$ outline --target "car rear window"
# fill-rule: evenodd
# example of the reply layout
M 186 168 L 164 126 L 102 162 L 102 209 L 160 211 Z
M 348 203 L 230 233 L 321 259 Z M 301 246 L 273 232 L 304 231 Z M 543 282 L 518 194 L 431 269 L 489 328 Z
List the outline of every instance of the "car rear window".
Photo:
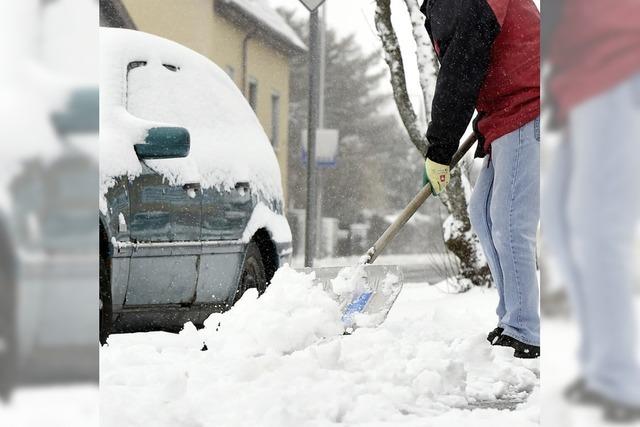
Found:
M 207 85 L 190 77 L 188 70 L 184 70 L 179 64 L 150 62 L 144 61 L 133 61 L 128 65 L 127 78 L 127 91 L 126 108 L 132 114 L 142 119 L 181 126 L 201 126 L 206 117 L 210 120 L 213 115 L 214 106 L 212 102 L 216 98 Z

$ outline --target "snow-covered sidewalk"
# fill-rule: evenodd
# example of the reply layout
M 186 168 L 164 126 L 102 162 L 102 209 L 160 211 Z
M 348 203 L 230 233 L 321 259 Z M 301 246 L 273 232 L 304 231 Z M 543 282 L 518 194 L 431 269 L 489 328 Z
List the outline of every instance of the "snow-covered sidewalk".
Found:
M 426 284 L 407 284 L 385 323 L 376 329 L 360 329 L 350 336 L 340 335 L 339 312 L 333 302 L 311 286 L 307 279 L 291 271 L 280 272 L 266 294 L 259 299 L 250 292 L 228 313 L 212 316 L 200 332 L 189 326 L 179 335 L 160 333 L 114 335 L 101 351 L 101 426 L 273 426 L 376 425 L 445 426 L 460 425 L 489 426 L 538 426 L 539 361 L 523 361 L 512 358 L 512 349 L 492 348 L 485 340 L 486 333 L 494 327 L 494 308 L 497 296 L 494 290 L 475 289 L 466 294 L 452 295 Z M 505 405 L 515 410 L 497 410 Z M 201 351 L 204 341 L 209 350 Z
M 10 403 L 0 402 L 0 425 L 9 427 L 38 427 L 42 426 L 55 427 L 99 427 L 98 405 L 99 401 L 99 390 L 96 384 L 54 384 L 52 385 L 28 386 L 18 388 L 13 393 Z

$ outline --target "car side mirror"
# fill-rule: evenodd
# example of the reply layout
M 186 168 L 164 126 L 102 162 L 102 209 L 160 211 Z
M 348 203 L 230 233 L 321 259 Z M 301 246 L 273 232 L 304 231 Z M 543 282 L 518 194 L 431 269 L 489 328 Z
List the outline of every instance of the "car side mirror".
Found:
M 135 152 L 140 160 L 153 159 L 159 159 L 182 158 L 187 156 L 190 151 L 190 135 L 187 129 L 180 127 L 156 127 L 148 130 L 144 143 L 134 145 Z

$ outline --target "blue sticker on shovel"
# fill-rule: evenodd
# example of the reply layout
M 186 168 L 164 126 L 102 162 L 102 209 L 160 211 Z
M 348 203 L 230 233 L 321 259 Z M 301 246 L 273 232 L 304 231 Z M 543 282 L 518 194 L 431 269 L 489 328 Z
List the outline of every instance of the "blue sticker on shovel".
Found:
M 374 292 L 365 292 L 353 300 L 347 307 L 343 315 L 342 320 L 346 325 L 351 325 L 352 321 L 352 318 L 354 314 L 362 312 L 365 308 L 370 299 Z

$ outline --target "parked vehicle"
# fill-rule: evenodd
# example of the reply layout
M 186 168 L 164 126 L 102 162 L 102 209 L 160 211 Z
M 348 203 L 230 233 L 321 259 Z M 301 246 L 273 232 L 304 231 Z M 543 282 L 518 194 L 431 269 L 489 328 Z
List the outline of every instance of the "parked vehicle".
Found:
M 263 293 L 274 272 L 291 257 L 291 233 L 283 213 L 283 196 L 279 167 L 270 143 L 253 111 L 231 79 L 208 59 L 176 43 L 137 31 L 102 28 L 101 33 L 101 50 L 100 221 L 100 338 L 103 343 L 111 332 L 179 329 L 187 320 L 199 325 L 213 312 L 228 309 L 250 287 Z

